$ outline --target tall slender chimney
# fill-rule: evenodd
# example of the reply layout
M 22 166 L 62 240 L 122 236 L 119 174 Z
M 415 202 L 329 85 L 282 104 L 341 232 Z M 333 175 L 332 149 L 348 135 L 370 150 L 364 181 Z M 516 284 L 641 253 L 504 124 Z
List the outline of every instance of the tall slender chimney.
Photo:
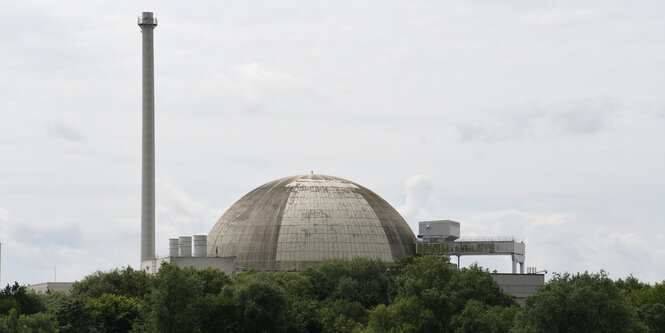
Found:
M 155 155 L 154 112 L 154 63 L 153 30 L 157 25 L 157 21 L 152 12 L 143 12 L 141 17 L 138 18 L 138 24 L 141 28 L 142 36 L 142 154 L 141 222 L 141 261 L 154 259 L 155 255 Z

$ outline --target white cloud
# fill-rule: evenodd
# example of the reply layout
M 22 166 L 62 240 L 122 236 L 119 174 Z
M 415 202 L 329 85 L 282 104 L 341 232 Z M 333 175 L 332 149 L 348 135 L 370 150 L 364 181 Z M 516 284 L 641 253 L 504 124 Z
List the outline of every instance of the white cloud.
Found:
M 406 196 L 406 203 L 397 209 L 416 233 L 418 229 L 418 222 L 425 220 L 432 219 L 435 211 L 439 209 L 440 203 L 433 195 L 433 182 L 427 177 L 420 174 L 416 174 L 408 179 L 405 184 Z
M 219 209 L 208 207 L 204 204 L 196 201 L 166 179 L 158 179 L 157 184 L 157 192 L 158 200 L 156 222 L 157 243 L 156 245 L 158 253 L 166 254 L 168 242 L 168 238 L 175 238 L 182 236 L 197 234 L 207 234 L 217 220 L 222 215 L 223 211 Z
M 247 111 L 265 111 L 274 110 L 275 104 L 290 103 L 305 98 L 309 90 L 306 79 L 287 72 L 276 69 L 270 69 L 256 62 L 252 62 L 234 66 L 225 70 L 213 73 L 211 79 L 214 83 L 214 91 L 211 91 L 211 95 L 220 95 L 237 100 L 240 106 Z
M 26 284 L 53 281 L 56 269 L 58 281 L 80 279 L 80 271 L 93 272 L 99 269 L 107 269 L 127 265 L 127 258 L 133 258 L 135 242 L 130 235 L 135 231 L 126 228 L 127 224 L 120 221 L 108 221 L 102 218 L 84 223 L 70 219 L 19 219 L 11 217 L 6 210 L 0 209 L 0 230 L 2 234 L 2 285 L 16 281 Z M 136 228 L 138 224 L 134 222 L 132 227 Z M 24 265 L 27 261 L 32 265 Z
M 469 216 L 462 224 L 462 235 L 512 235 L 525 240 L 527 266 L 534 266 L 541 270 L 545 269 L 549 272 L 576 272 L 605 270 L 615 278 L 624 277 L 632 273 L 644 280 L 654 282 L 662 280 L 662 270 L 657 273 L 647 266 L 659 261 L 665 251 L 665 247 L 658 245 L 663 237 L 658 234 L 640 236 L 632 232 L 616 228 L 612 231 L 600 221 L 581 221 L 580 217 L 573 214 L 537 214 L 516 210 L 482 212 Z M 473 257 L 480 262 L 488 264 L 488 268 L 493 269 L 498 262 L 484 261 L 482 257 Z M 500 269 L 510 271 L 510 259 L 499 263 Z

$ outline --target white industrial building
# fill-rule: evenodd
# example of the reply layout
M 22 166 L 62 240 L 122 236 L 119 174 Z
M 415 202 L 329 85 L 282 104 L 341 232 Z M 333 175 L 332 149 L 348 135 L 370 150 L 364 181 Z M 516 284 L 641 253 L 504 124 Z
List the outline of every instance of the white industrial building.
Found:
M 462 256 L 476 256 L 497 255 L 510 256 L 512 264 L 512 273 L 493 272 L 492 275 L 503 291 L 516 297 L 518 303 L 523 304 L 525 297 L 535 292 L 538 286 L 544 284 L 544 274 L 538 273 L 534 267 L 528 267 L 526 275 L 524 271 L 525 261 L 525 244 L 523 240 L 508 236 L 501 236 L 461 237 L 461 228 L 459 222 L 447 220 L 438 220 L 419 222 L 419 232 L 415 244 L 416 248 L 415 252 L 419 255 L 441 255 L 456 256 L 458 260 Z M 519 273 L 516 269 L 519 264 Z
M 207 235 L 194 235 L 193 237 L 185 236 L 169 239 L 169 255 L 165 257 L 156 257 L 142 260 L 141 267 L 142 270 L 155 274 L 163 263 L 175 264 L 181 267 L 192 267 L 196 269 L 213 268 L 223 271 L 229 276 L 234 277 L 236 269 L 236 256 L 208 256 L 206 251 L 207 249 Z

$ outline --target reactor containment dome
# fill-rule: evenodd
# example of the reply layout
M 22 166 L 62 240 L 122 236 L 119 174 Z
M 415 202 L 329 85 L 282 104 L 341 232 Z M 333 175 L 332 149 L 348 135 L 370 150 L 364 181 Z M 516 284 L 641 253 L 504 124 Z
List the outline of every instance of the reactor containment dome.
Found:
M 208 235 L 208 256 L 237 256 L 237 264 L 240 269 L 277 270 L 300 270 L 328 258 L 376 258 L 389 262 L 414 254 L 414 234 L 400 214 L 388 203 L 372 191 L 356 183 L 336 177 L 312 174 L 288 177 L 269 182 L 248 193 L 229 208 L 216 223 Z

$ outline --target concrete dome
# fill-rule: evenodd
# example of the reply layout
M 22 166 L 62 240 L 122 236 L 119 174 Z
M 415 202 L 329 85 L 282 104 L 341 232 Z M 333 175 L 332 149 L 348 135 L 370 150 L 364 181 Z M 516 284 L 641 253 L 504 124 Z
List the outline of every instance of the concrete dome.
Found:
M 390 262 L 414 253 L 414 235 L 407 223 L 393 207 L 375 193 L 360 185 L 337 177 L 318 175 L 299 175 L 276 180 L 263 185 L 248 193 L 229 208 L 217 222 L 208 235 L 208 256 L 237 256 L 238 266 L 248 269 L 273 270 L 303 269 L 326 258 L 350 258 L 359 257 L 378 258 Z

